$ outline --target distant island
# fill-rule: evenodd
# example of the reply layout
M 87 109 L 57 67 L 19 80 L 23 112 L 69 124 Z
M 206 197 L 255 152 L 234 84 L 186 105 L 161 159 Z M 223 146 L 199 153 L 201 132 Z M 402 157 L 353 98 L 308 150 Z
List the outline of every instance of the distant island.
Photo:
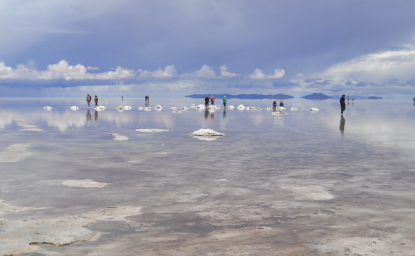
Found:
M 254 94 L 241 94 L 237 95 L 227 94 L 213 94 L 217 100 L 218 99 L 222 98 L 226 95 L 227 98 L 230 99 L 234 98 L 239 99 L 280 99 L 282 100 L 294 98 L 294 97 L 289 95 L 283 94 L 270 95 Z M 211 94 L 196 94 L 192 94 L 194 95 L 188 95 L 184 97 L 204 99 L 207 95 L 210 99 Z
M 378 99 L 382 99 L 382 97 L 374 96 L 369 96 L 368 99 L 373 99 L 371 100 Z
M 315 93 L 301 97 L 303 98 L 311 100 L 323 100 L 330 99 L 333 97 L 324 94 L 322 93 Z

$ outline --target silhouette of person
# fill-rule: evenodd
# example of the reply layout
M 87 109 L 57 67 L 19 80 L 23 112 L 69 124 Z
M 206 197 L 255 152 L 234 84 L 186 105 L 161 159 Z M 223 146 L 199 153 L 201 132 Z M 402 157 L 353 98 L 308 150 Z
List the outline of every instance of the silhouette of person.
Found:
M 344 134 L 345 124 L 345 119 L 342 115 L 341 117 L 340 124 L 339 130 L 340 128 L 341 133 Z
M 211 122 L 214 122 L 214 113 L 211 113 Z
M 226 120 L 227 115 L 226 111 L 226 107 L 223 112 L 223 120 Z
M 95 122 L 98 118 L 98 111 L 95 110 L 94 116 L 95 120 Z
M 207 120 L 209 116 L 209 112 L 206 108 L 205 110 L 205 119 Z
M 345 100 L 345 95 L 342 95 L 341 99 L 340 100 L 341 110 L 341 114 L 343 117 L 343 113 L 346 109 Z

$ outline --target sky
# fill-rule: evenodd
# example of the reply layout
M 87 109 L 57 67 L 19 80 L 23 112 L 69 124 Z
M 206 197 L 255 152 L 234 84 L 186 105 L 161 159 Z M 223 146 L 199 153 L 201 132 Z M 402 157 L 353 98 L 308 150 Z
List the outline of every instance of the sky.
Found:
M 415 1 L 357 1 L 351 0 L 327 1 L 289 0 L 285 1 L 213 0 L 110 0 L 61 0 L 0 0 L 0 97 L 80 97 L 89 93 L 107 97 L 142 97 L 147 94 L 156 97 L 177 98 L 192 94 L 213 94 L 217 93 L 236 94 L 272 94 L 283 93 L 295 96 L 301 96 L 317 92 L 333 95 L 341 94 L 392 97 L 415 97 Z

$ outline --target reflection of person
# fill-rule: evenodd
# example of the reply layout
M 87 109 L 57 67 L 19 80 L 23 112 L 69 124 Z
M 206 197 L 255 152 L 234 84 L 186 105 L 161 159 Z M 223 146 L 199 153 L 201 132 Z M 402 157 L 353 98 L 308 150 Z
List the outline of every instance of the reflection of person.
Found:
M 223 102 L 224 108 L 226 108 L 227 100 L 226 96 L 223 97 Z
M 205 106 L 207 107 L 209 103 L 209 99 L 208 95 L 206 95 L 205 100 Z
M 226 112 L 226 107 L 223 112 L 223 120 L 226 120 L 227 115 Z
M 123 100 L 123 95 L 122 97 L 122 102 Z
M 284 106 L 283 101 L 280 101 L 280 107 L 283 107 Z
M 91 119 L 91 116 L 89 108 L 88 107 L 87 115 L 86 113 L 87 119 L 88 123 Z
M 98 105 L 98 98 L 96 94 L 94 99 L 95 105 L 96 108 Z
M 96 121 L 98 118 L 98 113 L 95 109 L 94 117 Z
M 345 119 L 342 115 L 341 117 L 340 126 L 339 128 L 342 134 L 344 134 L 345 124 Z
M 205 119 L 207 120 L 209 116 L 209 112 L 206 108 L 205 110 Z
M 343 117 L 343 112 L 344 112 L 346 108 L 345 101 L 345 95 L 343 94 L 340 100 L 341 110 L 341 114 Z
M 86 97 L 86 102 L 87 100 L 88 107 L 90 107 L 90 102 L 92 98 L 90 94 L 88 93 Z
M 214 122 L 214 113 L 211 113 L 211 122 Z
M 214 105 L 214 101 L 215 99 L 213 95 L 211 95 L 211 105 Z

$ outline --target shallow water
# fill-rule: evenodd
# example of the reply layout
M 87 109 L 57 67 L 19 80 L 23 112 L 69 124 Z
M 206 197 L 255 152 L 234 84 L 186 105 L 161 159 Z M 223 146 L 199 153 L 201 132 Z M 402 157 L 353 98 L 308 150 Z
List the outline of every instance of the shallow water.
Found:
M 295 99 L 284 101 L 288 115 L 273 116 L 270 111 L 218 109 L 213 113 L 193 109 L 173 114 L 169 107 L 186 107 L 204 102 L 196 99 L 150 99 L 150 107 L 161 104 L 164 109 L 147 111 L 136 109 L 145 106 L 143 99 L 100 99 L 99 105 L 108 107 L 105 111 L 88 110 L 83 99 L 0 99 L 0 199 L 4 201 L 0 208 L 0 255 L 20 252 L 24 255 L 157 255 L 323 255 L 330 253 L 337 255 L 413 255 L 415 250 L 413 229 L 415 206 L 415 163 L 413 156 L 415 152 L 415 107 L 412 102 L 359 100 L 346 106 L 345 117 L 341 118 L 338 100 L 314 101 Z M 47 224 L 69 215 L 92 219 L 83 229 L 77 222 L 70 222 L 65 227 L 69 233 L 68 242 L 77 231 L 88 232 L 90 238 L 57 247 L 43 242 L 35 236 L 45 231 L 52 237 L 55 231 Z M 123 219 L 110 214 L 106 219 L 91 217 L 93 212 L 106 207 L 141 207 L 141 211 Z M 203 141 L 188 135 L 202 127 L 229 134 L 212 141 Z M 70 187 L 63 185 L 62 181 L 86 179 L 109 184 L 100 188 Z M 227 105 L 243 105 L 265 108 L 273 103 L 268 100 L 247 100 L 229 99 Z M 154 128 L 170 130 L 166 132 L 142 133 L 134 130 Z M 13 237 L 27 237 L 26 242 L 12 246 Z M 132 106 L 132 110 L 118 111 L 117 106 Z M 320 108 L 318 112 L 307 111 L 311 107 Z M 38 221 L 35 228 L 25 223 Z M 288 110 L 293 106 L 299 108 L 295 113 Z M 81 107 L 76 111 L 69 110 L 74 105 Z M 129 140 L 117 140 L 117 134 Z M 45 105 L 53 107 L 50 111 L 44 110 Z M 22 221 L 26 225 L 15 231 Z M 37 244 L 27 245 L 33 238 Z

